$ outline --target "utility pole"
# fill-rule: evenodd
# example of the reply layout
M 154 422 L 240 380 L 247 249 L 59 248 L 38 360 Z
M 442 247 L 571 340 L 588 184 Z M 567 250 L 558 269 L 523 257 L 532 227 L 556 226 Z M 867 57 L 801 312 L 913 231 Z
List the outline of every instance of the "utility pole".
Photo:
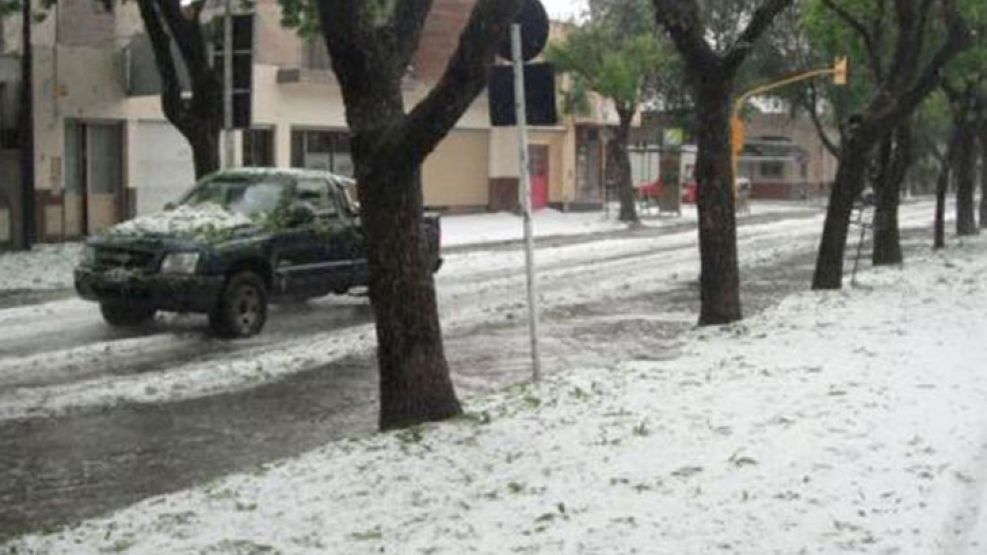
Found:
M 21 180 L 21 245 L 26 251 L 31 249 L 36 236 L 34 190 L 35 186 L 34 155 L 33 81 L 32 15 L 32 4 L 30 0 L 22 0 L 22 34 L 21 87 L 19 133 Z
M 225 0 L 224 35 L 223 49 L 224 81 L 223 100 L 224 116 L 223 127 L 224 147 L 223 168 L 230 168 L 234 167 L 235 151 L 233 131 L 233 27 L 232 0 Z
M 529 328 L 532 362 L 532 377 L 534 382 L 539 382 L 541 377 L 540 358 L 538 340 L 538 312 L 536 283 L 534 267 L 534 244 L 531 214 L 532 209 L 529 164 L 524 74 L 524 66 L 521 49 L 521 26 L 516 23 L 511 25 L 511 46 L 514 71 L 514 90 L 519 156 L 519 191 L 524 223 L 526 270 L 527 278 L 527 294 L 529 318 Z

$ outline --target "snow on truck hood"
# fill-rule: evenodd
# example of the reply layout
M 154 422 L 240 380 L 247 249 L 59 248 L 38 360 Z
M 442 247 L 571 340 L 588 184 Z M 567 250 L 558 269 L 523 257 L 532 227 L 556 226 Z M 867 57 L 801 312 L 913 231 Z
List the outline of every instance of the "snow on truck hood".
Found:
M 205 236 L 234 229 L 252 224 L 251 219 L 244 215 L 231 212 L 216 204 L 204 204 L 194 206 L 182 205 L 170 210 L 141 216 L 117 225 L 109 230 L 109 235 L 164 235 L 190 237 Z

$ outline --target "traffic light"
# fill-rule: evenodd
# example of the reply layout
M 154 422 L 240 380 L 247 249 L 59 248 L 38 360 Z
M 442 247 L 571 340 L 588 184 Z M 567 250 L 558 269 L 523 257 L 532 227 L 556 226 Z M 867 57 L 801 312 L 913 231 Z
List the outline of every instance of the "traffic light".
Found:
M 834 82 L 836 85 L 843 86 L 847 85 L 848 81 L 848 59 L 845 57 L 840 57 L 836 59 L 834 70 Z

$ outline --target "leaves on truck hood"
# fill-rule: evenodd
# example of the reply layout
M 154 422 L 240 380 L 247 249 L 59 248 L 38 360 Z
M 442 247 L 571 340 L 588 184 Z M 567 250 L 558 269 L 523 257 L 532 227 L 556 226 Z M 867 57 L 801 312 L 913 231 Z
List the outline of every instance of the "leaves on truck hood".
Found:
M 216 204 L 208 203 L 194 206 L 183 205 L 169 211 L 160 212 L 138 217 L 115 226 L 109 230 L 108 235 L 158 235 L 206 240 L 214 237 L 227 236 L 236 228 L 248 226 L 254 222 L 245 215 L 233 213 Z

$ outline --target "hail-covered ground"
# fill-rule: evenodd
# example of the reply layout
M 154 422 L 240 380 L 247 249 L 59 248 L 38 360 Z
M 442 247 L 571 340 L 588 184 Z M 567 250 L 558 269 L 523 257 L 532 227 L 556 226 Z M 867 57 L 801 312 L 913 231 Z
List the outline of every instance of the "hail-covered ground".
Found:
M 925 251 L 901 268 L 862 271 L 858 287 L 832 292 L 803 292 L 735 325 L 687 331 L 676 357 L 664 360 L 642 355 L 609 360 L 580 355 L 576 344 L 566 366 L 539 383 L 466 398 L 467 415 L 454 421 L 342 441 L 176 493 L 153 497 L 123 510 L 46 535 L 23 535 L 0 548 L 19 553 L 661 553 L 665 554 L 772 553 L 978 554 L 987 552 L 987 516 L 981 513 L 987 480 L 987 379 L 982 366 L 987 357 L 987 239 L 957 241 L 940 253 Z M 568 269 L 589 276 L 585 284 L 545 291 L 546 306 L 605 287 L 647 290 L 647 273 L 634 274 L 631 258 L 615 258 L 614 267 L 584 261 L 640 250 L 642 263 L 662 266 L 653 273 L 695 277 L 694 231 L 660 238 L 614 240 L 571 245 L 543 253 L 550 283 L 562 283 Z M 451 276 L 490 274 L 497 279 L 440 281 L 444 316 L 450 328 L 501 315 L 515 304 L 499 298 L 523 283 L 523 278 L 497 273 L 516 264 L 516 253 L 465 253 L 451 258 Z M 743 257 L 769 257 L 788 246 L 815 242 L 821 218 L 756 225 L 740 233 Z M 903 209 L 904 227 L 927 225 L 930 205 L 924 202 Z M 168 397 L 199 390 L 192 378 Z M 82 395 L 64 402 L 99 403 L 99 397 Z M 224 388 L 239 387 L 223 367 Z M 149 402 L 135 385 L 131 400 Z M 633 342 L 630 330 L 612 341 Z M 660 260 L 646 253 L 666 247 Z M 657 312 L 652 318 L 682 317 Z

